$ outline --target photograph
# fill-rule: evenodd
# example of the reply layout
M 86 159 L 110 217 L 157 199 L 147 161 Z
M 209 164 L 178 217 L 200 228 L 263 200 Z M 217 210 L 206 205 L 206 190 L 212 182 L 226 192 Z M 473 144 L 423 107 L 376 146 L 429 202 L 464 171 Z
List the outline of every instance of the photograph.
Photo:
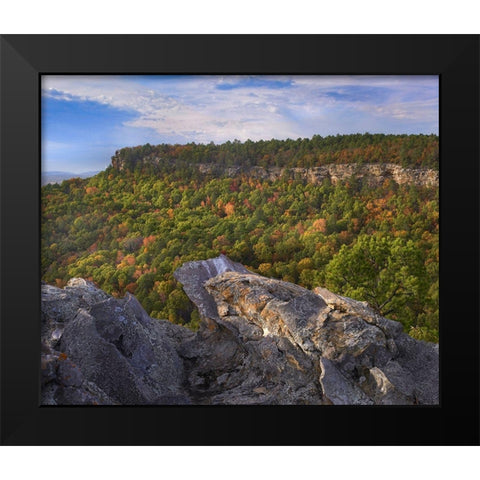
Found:
M 440 402 L 439 357 L 441 330 L 439 326 L 439 213 L 440 75 L 287 74 L 40 74 L 40 136 L 41 406 L 126 406 L 272 406 L 277 405 L 350 406 L 439 406 Z
M 372 446 L 479 445 L 478 179 L 479 175 L 479 36 L 473 35 L 0 35 L 1 134 L 0 217 L 1 354 L 0 395 L 1 445 L 138 446 Z

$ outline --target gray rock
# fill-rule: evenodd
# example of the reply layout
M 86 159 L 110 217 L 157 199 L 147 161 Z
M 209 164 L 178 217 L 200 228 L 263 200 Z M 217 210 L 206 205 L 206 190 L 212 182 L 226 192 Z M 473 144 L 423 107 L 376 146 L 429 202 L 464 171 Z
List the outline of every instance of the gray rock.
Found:
M 125 299 L 117 300 L 103 292 L 92 284 L 81 279 L 72 279 L 64 289 L 42 285 L 42 340 L 43 344 L 42 365 L 42 404 L 116 404 L 159 404 L 171 401 L 176 404 L 191 402 L 181 386 L 184 380 L 183 362 L 177 353 L 179 343 L 193 337 L 193 332 L 167 322 L 150 318 L 132 295 L 127 295 Z M 55 335 L 55 329 L 60 330 L 60 335 Z
M 42 387 L 48 383 L 56 379 L 57 377 L 58 355 L 50 354 L 41 354 L 41 383 Z
M 222 273 L 229 271 L 244 273 L 251 273 L 242 265 L 232 261 L 224 255 L 212 259 L 197 261 L 187 262 L 174 272 L 175 279 L 181 283 L 185 292 L 197 307 L 201 315 L 210 318 L 218 318 L 217 311 L 217 306 L 209 293 L 205 290 L 204 285 L 206 281 Z
M 41 359 L 41 405 L 62 405 L 66 404 L 85 405 L 108 405 L 119 404 L 109 397 L 99 388 L 94 384 L 85 380 L 80 370 L 67 356 L 64 352 L 51 352 L 42 354 Z
M 231 317 L 238 332 L 247 330 L 247 326 L 239 327 L 241 323 L 252 324 L 278 343 L 279 339 L 288 340 L 292 347 L 288 352 L 290 356 L 294 350 L 298 357 L 297 362 L 303 361 L 303 370 L 308 360 L 311 366 L 306 368 L 311 373 L 316 370 L 319 374 L 320 385 L 318 399 L 324 403 L 353 404 L 438 404 L 438 356 L 435 345 L 415 340 L 402 332 L 402 326 L 397 322 L 380 317 L 364 303 L 336 295 L 322 288 L 313 293 L 298 286 L 256 275 L 227 272 L 208 280 L 205 285 L 218 306 L 219 323 L 228 324 Z M 288 358 L 286 351 L 278 366 Z
M 333 405 L 370 405 L 374 404 L 374 400 L 368 397 L 364 391 L 346 378 L 336 366 L 334 363 L 326 358 L 321 358 L 320 363 L 321 370 L 320 381 L 325 399 L 328 399 Z M 359 382 L 360 386 L 363 382 Z
M 251 272 L 221 255 L 215 259 L 187 263 L 175 272 L 175 278 L 183 283 L 186 293 L 198 307 L 201 314 L 201 328 L 195 333 L 183 327 L 149 317 L 135 297 L 129 294 L 123 299 L 114 299 L 83 279 L 73 279 L 65 289 L 42 285 L 42 404 L 63 404 L 166 404 L 171 405 L 194 404 L 222 405 L 235 404 L 391 405 L 438 404 L 438 346 L 415 340 L 404 333 L 400 324 L 379 316 L 364 303 L 336 295 L 325 289 L 317 289 L 313 292 L 287 282 L 265 278 Z
M 74 278 L 69 281 L 64 289 L 44 284 L 41 290 L 41 318 L 42 322 L 41 331 L 42 342 L 54 350 L 58 347 L 63 334 L 64 322 L 69 319 L 73 318 L 76 314 L 79 308 L 88 308 L 95 303 L 110 298 L 107 294 L 101 290 L 95 287 L 93 283 L 80 278 Z
M 61 347 L 73 361 L 77 362 L 86 378 L 97 385 L 115 400 L 124 404 L 147 404 L 158 403 L 161 396 L 182 394 L 183 365 L 171 341 L 167 338 L 158 336 L 152 320 L 149 330 L 142 324 L 143 318 L 138 319 L 135 315 L 135 309 L 129 309 L 130 297 L 123 301 L 111 298 L 93 305 L 88 312 L 80 309 L 74 319 L 67 323 L 62 339 Z
M 58 379 L 60 383 L 64 386 L 80 387 L 83 382 L 83 376 L 79 368 L 70 360 L 70 359 L 66 358 L 58 361 L 57 374 Z

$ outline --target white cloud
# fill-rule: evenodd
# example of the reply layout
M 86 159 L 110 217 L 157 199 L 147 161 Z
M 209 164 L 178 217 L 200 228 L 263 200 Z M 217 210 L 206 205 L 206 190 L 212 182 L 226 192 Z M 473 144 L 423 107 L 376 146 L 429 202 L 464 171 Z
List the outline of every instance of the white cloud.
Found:
M 135 113 L 136 117 L 125 123 L 126 127 L 152 129 L 163 138 L 180 138 L 187 142 L 220 142 L 236 138 L 243 141 L 247 139 L 292 138 L 309 136 L 315 133 L 323 134 L 321 128 L 335 129 L 339 132 L 349 113 L 358 113 L 365 116 L 365 124 L 379 117 L 386 122 L 410 121 L 432 123 L 438 116 L 438 94 L 434 77 L 355 76 L 278 76 L 251 78 L 248 82 L 244 76 L 211 76 L 159 77 L 145 81 L 138 77 L 86 76 L 45 76 L 43 80 L 43 96 L 67 101 L 90 101 Z M 367 88 L 376 89 L 372 94 L 373 98 L 355 97 L 356 88 Z M 365 130 L 360 117 L 357 131 Z M 291 84 L 282 89 L 278 82 Z M 382 92 L 381 96 L 375 99 L 375 91 Z

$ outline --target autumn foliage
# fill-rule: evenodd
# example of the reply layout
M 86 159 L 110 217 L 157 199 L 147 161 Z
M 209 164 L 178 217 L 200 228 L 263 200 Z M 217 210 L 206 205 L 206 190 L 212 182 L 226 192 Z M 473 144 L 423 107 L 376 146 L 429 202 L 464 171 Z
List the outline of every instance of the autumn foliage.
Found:
M 289 176 L 272 181 L 262 181 L 240 172 L 232 178 L 200 173 L 195 163 L 210 161 L 223 165 L 240 164 L 308 166 L 331 162 L 384 162 L 438 168 L 438 138 L 433 136 L 402 136 L 356 135 L 283 141 L 231 143 L 220 145 L 175 145 L 130 149 L 118 154 L 128 158 L 132 167 L 119 171 L 112 167 L 89 179 L 77 179 L 42 187 L 42 279 L 61 287 L 72 277 L 92 278 L 99 287 L 118 297 L 133 292 L 151 316 L 195 327 L 198 323 L 198 314 L 173 276 L 173 271 L 186 261 L 210 258 L 222 253 L 261 274 L 297 283 L 306 287 L 326 286 L 338 293 L 367 301 L 381 313 L 401 321 L 408 333 L 429 340 L 438 340 L 438 310 L 439 226 L 438 189 L 386 182 L 374 189 L 354 178 L 334 186 L 328 181 L 315 185 Z M 141 151 L 149 158 L 164 159 L 154 167 L 134 163 Z

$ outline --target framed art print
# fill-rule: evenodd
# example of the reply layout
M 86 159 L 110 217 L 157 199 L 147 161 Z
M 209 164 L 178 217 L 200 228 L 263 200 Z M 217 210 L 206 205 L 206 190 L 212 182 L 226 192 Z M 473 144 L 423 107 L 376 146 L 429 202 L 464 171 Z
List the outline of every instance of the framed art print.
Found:
M 2 247 L 1 251 L 2 299 L 2 444 L 41 444 L 112 445 L 478 445 L 478 70 L 479 38 L 475 36 L 292 35 L 66 36 L 2 36 Z

